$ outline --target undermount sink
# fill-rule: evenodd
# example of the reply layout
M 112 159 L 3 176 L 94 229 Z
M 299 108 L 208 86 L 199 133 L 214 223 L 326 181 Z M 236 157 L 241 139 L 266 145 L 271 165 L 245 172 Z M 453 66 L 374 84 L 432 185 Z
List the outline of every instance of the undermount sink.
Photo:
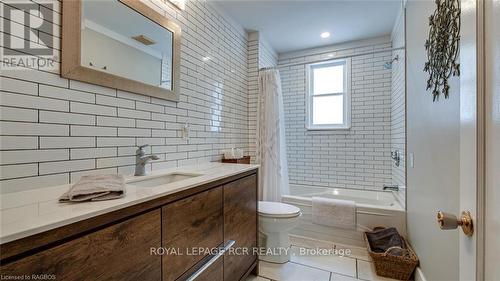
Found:
M 172 173 L 142 180 L 134 180 L 133 182 L 129 182 L 129 184 L 134 186 L 141 187 L 153 187 L 167 184 L 192 178 L 197 177 L 202 175 L 204 174 L 188 173 L 183 173 L 175 172 L 177 173 Z

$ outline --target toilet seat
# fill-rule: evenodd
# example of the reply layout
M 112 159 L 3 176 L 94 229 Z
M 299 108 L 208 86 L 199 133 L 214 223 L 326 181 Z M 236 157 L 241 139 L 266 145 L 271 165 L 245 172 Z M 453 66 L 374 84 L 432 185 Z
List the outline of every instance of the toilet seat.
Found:
M 258 204 L 258 212 L 260 216 L 278 218 L 291 218 L 295 217 L 300 216 L 301 212 L 300 208 L 295 206 L 279 202 L 259 201 Z

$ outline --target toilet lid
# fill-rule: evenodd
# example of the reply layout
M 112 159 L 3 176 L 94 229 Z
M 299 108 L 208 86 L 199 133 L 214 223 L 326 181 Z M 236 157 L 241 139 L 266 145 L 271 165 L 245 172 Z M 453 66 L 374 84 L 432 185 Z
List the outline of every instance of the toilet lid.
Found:
M 301 210 L 297 207 L 292 205 L 287 204 L 278 202 L 260 201 L 258 203 L 258 211 L 260 215 L 272 217 L 295 217 L 299 215 Z

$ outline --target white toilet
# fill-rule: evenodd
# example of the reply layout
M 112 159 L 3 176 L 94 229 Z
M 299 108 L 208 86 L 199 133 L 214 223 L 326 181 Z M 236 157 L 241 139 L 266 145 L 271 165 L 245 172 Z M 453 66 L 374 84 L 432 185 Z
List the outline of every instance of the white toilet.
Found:
M 263 235 L 260 246 L 266 248 L 266 255 L 261 255 L 260 259 L 265 261 L 277 263 L 284 263 L 289 261 L 290 257 L 290 242 L 288 234 L 288 231 L 294 228 L 298 223 L 301 212 L 300 208 L 285 203 L 264 201 L 258 201 L 259 225 L 259 230 L 261 235 Z

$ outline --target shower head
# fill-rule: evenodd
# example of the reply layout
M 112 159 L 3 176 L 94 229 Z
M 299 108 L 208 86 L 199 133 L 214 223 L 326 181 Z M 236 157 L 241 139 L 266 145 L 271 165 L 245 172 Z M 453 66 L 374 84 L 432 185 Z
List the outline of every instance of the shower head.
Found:
M 397 56 L 394 58 L 389 62 L 384 63 L 384 68 L 387 69 L 392 69 L 392 66 L 394 61 L 398 61 L 399 59 L 399 55 L 395 55 Z

